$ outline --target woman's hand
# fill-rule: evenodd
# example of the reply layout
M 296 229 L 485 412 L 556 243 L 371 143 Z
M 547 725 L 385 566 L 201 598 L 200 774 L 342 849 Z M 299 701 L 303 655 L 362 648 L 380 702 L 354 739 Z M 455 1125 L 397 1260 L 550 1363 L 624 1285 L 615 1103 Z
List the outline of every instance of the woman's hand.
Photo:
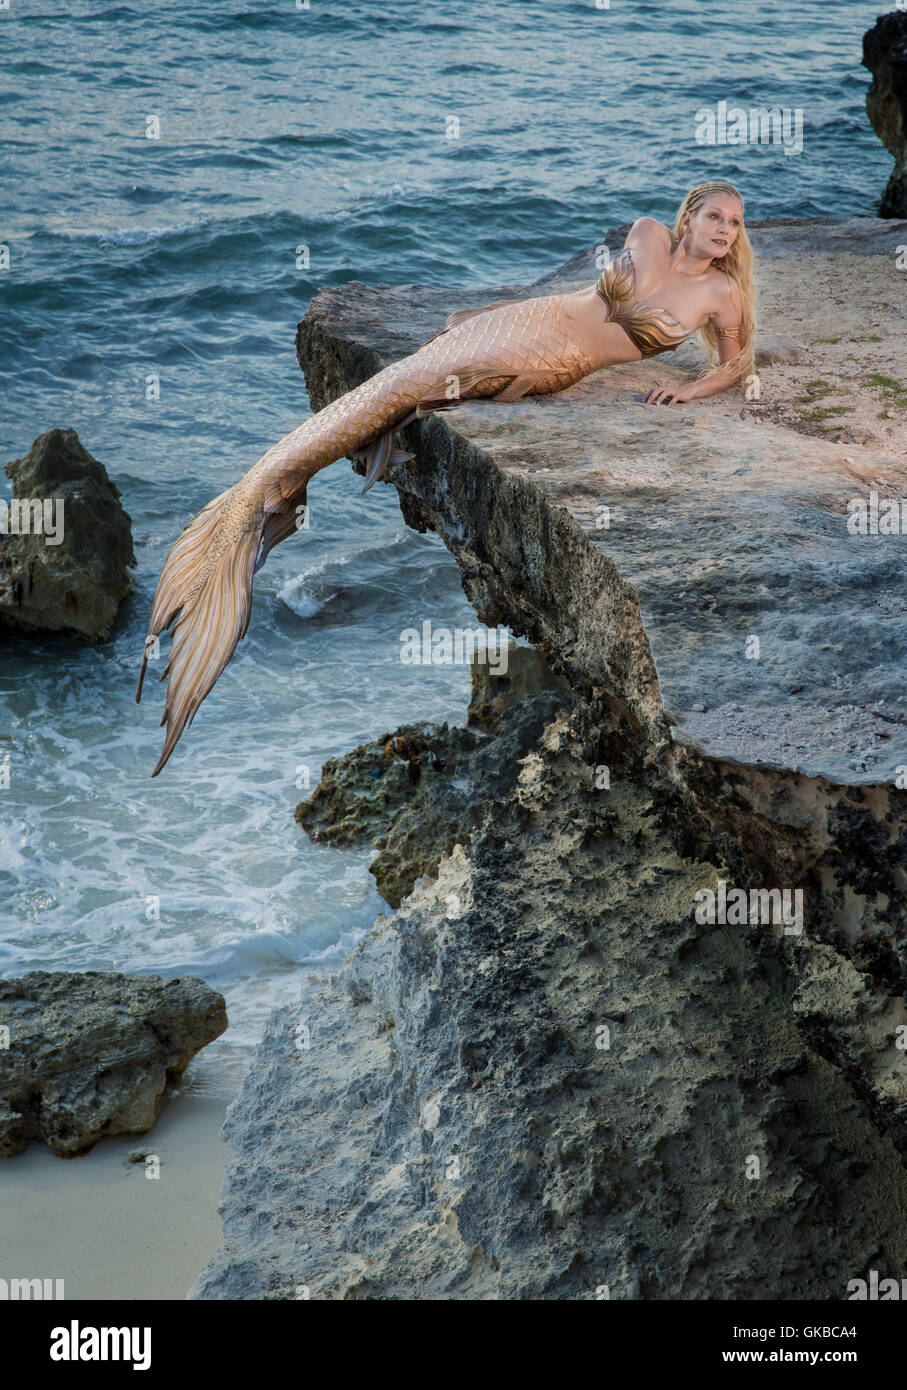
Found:
M 643 397 L 643 403 L 656 405 L 661 404 L 671 406 L 688 402 L 697 398 L 697 394 L 693 388 L 694 383 L 686 385 L 676 386 L 653 387 Z

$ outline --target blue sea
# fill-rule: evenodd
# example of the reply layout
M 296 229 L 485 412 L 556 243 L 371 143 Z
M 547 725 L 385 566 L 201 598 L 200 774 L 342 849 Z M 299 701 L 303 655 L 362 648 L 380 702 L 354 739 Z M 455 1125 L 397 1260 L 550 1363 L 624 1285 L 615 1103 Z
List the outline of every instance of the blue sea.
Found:
M 312 526 L 277 549 L 257 577 L 250 632 L 160 779 L 148 780 L 160 748 L 161 688 L 152 680 L 139 707 L 133 694 L 153 592 L 164 555 L 186 521 L 310 412 L 293 345 L 296 325 L 317 288 L 356 281 L 475 287 L 478 303 L 500 282 L 533 281 L 635 215 L 671 220 L 686 188 L 709 177 L 729 177 L 744 190 L 748 217 L 873 215 L 892 163 L 867 122 L 860 40 L 882 8 L 875 0 L 803 0 L 782 4 L 567 0 L 278 0 L 158 0 L 152 5 L 10 0 L 0 13 L 0 242 L 10 247 L 10 268 L 0 275 L 0 461 L 22 456 L 43 430 L 71 426 L 116 481 L 133 524 L 138 571 L 112 640 L 102 645 L 0 638 L 0 755 L 9 752 L 10 789 L 0 792 L 0 973 L 9 977 L 35 968 L 199 974 L 226 994 L 232 1029 L 195 1063 L 195 1085 L 215 1091 L 235 1083 L 270 1007 L 298 996 L 302 970 L 334 967 L 384 907 L 366 870 L 372 855 L 311 845 L 292 819 L 307 773 L 313 787 L 324 760 L 415 717 L 463 721 L 470 681 L 464 668 L 400 666 L 399 632 L 426 617 L 451 628 L 476 622 L 443 544 L 405 528 L 392 487 L 367 494 L 345 461 L 318 475 Z M 803 151 L 793 156 L 777 145 L 704 148 L 694 141 L 695 111 L 722 102 L 802 109 Z M 150 376 L 160 379 L 159 399 L 145 398 Z

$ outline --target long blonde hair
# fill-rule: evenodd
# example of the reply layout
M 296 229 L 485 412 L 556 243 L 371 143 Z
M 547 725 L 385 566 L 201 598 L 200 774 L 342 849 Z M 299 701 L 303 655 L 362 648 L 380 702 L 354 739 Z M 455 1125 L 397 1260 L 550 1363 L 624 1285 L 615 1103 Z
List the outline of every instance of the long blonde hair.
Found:
M 732 373 L 737 382 L 755 373 L 755 337 L 756 333 L 755 298 L 755 287 L 752 274 L 753 250 L 742 221 L 735 240 L 725 256 L 712 260 L 713 267 L 721 271 L 734 281 L 739 289 L 742 306 L 741 329 L 737 352 L 723 366 L 716 366 L 718 351 L 718 331 L 709 320 L 700 330 L 710 365 L 696 379 Z M 743 199 L 738 189 L 727 181 L 706 182 L 690 190 L 679 207 L 673 229 L 674 238 L 679 242 L 684 234 L 683 225 L 686 214 L 695 212 L 714 192 L 728 192 L 737 197 L 743 206 Z

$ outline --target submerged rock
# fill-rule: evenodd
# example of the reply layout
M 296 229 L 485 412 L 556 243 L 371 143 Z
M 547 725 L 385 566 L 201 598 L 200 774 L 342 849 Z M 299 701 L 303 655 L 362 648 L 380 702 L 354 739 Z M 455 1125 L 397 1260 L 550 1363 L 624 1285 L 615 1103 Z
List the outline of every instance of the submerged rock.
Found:
M 31 1141 L 43 1141 L 59 1156 L 70 1157 L 85 1151 L 104 1135 L 147 1132 L 154 1123 L 167 1084 L 175 1082 L 198 1051 L 227 1029 L 224 998 L 200 980 L 189 976 L 167 981 L 152 975 L 51 972 L 41 971 L 0 983 L 0 1155 L 16 1155 Z
M 873 79 L 866 96 L 867 113 L 875 131 L 894 158 L 895 164 L 880 204 L 879 215 L 886 218 L 899 218 L 907 216 L 907 11 L 883 14 L 863 38 L 863 65 L 873 73 Z
M 27 456 L 7 463 L 5 471 L 12 482 L 12 499 L 0 502 L 0 624 L 27 630 L 65 632 L 92 640 L 109 635 L 120 604 L 133 584 L 127 568 L 135 565 L 130 519 L 122 507 L 119 492 L 102 465 L 84 449 L 74 429 L 52 429 L 37 438 Z

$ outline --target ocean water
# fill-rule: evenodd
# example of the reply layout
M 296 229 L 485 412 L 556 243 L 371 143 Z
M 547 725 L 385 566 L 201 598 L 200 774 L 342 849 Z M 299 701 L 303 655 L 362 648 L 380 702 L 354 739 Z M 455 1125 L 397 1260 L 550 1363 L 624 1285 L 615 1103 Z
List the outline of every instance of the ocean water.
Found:
M 0 274 L 0 461 L 23 455 L 42 430 L 72 426 L 117 483 L 133 523 L 138 572 L 112 641 L 100 646 L 0 637 L 0 729 L 12 779 L 0 796 L 0 973 L 9 977 L 37 967 L 198 973 L 227 994 L 232 1029 L 194 1064 L 194 1085 L 217 1090 L 235 1082 L 271 1006 L 297 997 L 302 970 L 335 965 L 384 907 L 366 870 L 372 854 L 312 846 L 292 820 L 305 767 L 314 786 L 323 760 L 414 717 L 462 720 L 470 681 L 464 668 L 401 667 L 398 635 L 410 623 L 474 625 L 453 562 L 438 539 L 407 531 L 390 487 L 367 495 L 344 461 L 321 474 L 310 495 L 314 525 L 274 551 L 257 577 L 250 632 L 160 779 L 148 780 L 161 744 L 161 690 L 152 679 L 139 707 L 132 698 L 153 591 L 163 557 L 184 523 L 310 411 L 293 346 L 295 327 L 317 287 L 358 281 L 476 286 L 536 279 L 623 221 L 648 213 L 668 222 L 687 187 L 708 177 L 729 177 L 744 189 L 749 217 L 873 214 L 892 163 L 867 122 L 860 39 L 882 8 L 875 0 L 812 0 L 783 4 L 568 0 L 420 0 L 157 1 L 154 5 L 11 0 L 0 15 L 0 242 L 10 247 L 10 270 Z M 700 147 L 694 139 L 695 111 L 722 102 L 800 109 L 804 148 L 793 156 L 779 146 Z M 160 379 L 160 399 L 145 399 L 150 375 Z

